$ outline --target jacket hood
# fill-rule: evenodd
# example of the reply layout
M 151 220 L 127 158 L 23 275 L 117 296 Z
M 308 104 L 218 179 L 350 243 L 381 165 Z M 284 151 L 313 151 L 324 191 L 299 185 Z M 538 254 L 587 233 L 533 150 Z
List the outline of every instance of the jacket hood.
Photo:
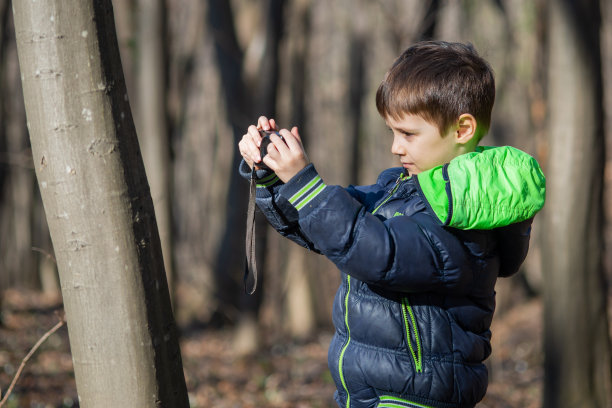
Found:
M 445 225 L 460 229 L 492 229 L 506 226 L 530 219 L 543 207 L 545 200 L 545 177 L 537 161 L 528 154 L 510 146 L 496 147 L 479 147 L 475 151 L 456 157 L 450 163 L 428 170 L 417 175 L 417 182 L 426 200 L 439 220 Z

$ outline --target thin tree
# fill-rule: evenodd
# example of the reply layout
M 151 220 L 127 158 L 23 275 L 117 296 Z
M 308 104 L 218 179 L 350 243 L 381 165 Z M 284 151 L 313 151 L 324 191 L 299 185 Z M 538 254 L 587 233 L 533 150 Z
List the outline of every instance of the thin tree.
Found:
M 263 114 L 275 117 L 276 87 L 278 79 L 278 48 L 281 35 L 280 25 L 274 23 L 282 18 L 283 2 L 279 0 L 267 0 L 262 3 L 261 23 L 258 30 L 253 30 L 255 38 L 249 43 L 252 47 L 245 56 L 236 32 L 237 28 L 232 3 L 225 1 L 213 0 L 208 3 L 207 17 L 211 35 L 215 45 L 217 63 L 219 67 L 227 118 L 232 127 L 235 144 L 240 140 L 248 125 L 257 120 L 257 116 Z M 237 353 L 248 353 L 256 350 L 258 337 L 256 323 L 263 286 L 262 273 L 259 277 L 260 290 L 252 296 L 238 296 L 243 290 L 240 277 L 244 269 L 244 260 L 234 255 L 243 251 L 244 222 L 246 211 L 246 184 L 236 171 L 241 159 L 236 150 L 233 159 L 233 170 L 229 180 L 230 187 L 226 201 L 233 204 L 228 208 L 225 228 L 215 267 L 217 289 L 220 302 L 226 309 L 228 305 L 240 311 L 234 346 Z M 265 228 L 260 228 L 257 238 L 260 269 L 265 263 L 266 243 Z M 259 51 L 257 43 L 264 45 Z
M 547 171 L 547 202 L 544 220 L 545 242 L 543 246 L 544 298 L 544 329 L 545 373 L 544 406 L 548 408 L 581 407 L 612 407 L 610 396 L 611 365 L 606 298 L 607 294 L 602 265 L 603 225 L 602 197 L 604 153 L 602 83 L 599 39 L 600 15 L 598 2 L 559 0 L 549 2 L 548 41 L 549 161 Z
M 10 2 L 0 3 L 0 94 L 2 98 L 0 102 L 0 272 L 0 286 L 4 289 L 17 285 L 29 288 L 39 287 L 35 258 L 32 253 L 33 226 L 32 217 L 35 200 L 34 189 L 34 177 L 28 155 L 29 147 L 25 123 L 25 115 L 19 82 L 19 67 L 16 60 L 16 50 L 13 25 L 10 10 Z
M 166 93 L 167 87 L 166 74 L 165 19 L 165 9 L 163 0 L 140 0 L 138 4 L 139 50 L 139 56 L 137 82 L 138 98 L 137 103 L 139 138 L 154 204 L 161 242 L 165 268 L 171 294 L 173 288 L 171 208 L 170 195 L 170 160 L 166 103 Z
M 42 2 L 13 1 L 15 25 L 24 94 L 35 168 L 58 265 L 80 405 L 84 407 L 188 407 L 188 402 L 175 324 L 172 312 L 151 196 L 145 174 L 126 92 L 117 43 L 111 0 L 49 0 Z

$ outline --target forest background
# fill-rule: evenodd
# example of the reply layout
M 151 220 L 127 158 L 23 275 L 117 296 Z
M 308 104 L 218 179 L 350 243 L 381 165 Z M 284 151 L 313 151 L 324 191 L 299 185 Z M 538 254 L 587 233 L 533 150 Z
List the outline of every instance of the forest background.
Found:
M 331 304 L 340 278 L 333 264 L 283 239 L 258 219 L 258 259 L 261 273 L 259 290 L 252 297 L 244 294 L 242 281 L 248 184 L 238 176 L 237 142 L 260 114 L 275 118 L 284 127 L 299 126 L 309 156 L 328 184 L 371 184 L 381 170 L 398 164 L 389 152 L 390 134 L 375 109 L 374 94 L 386 70 L 400 52 L 416 40 L 431 39 L 472 42 L 496 72 L 497 94 L 491 129 L 483 144 L 515 146 L 533 155 L 542 164 L 548 180 L 548 204 L 534 222 L 531 250 L 520 275 L 497 283 L 498 303 L 494 325 L 490 392 L 481 407 L 540 406 L 610 406 L 611 364 L 609 342 L 608 284 L 612 276 L 612 172 L 610 146 L 612 115 L 612 5 L 609 1 L 499 0 L 208 0 L 114 0 L 114 16 L 125 81 L 154 204 L 174 312 L 178 324 L 190 402 L 194 406 L 330 406 L 333 387 L 326 373 L 325 347 L 331 335 Z M 61 296 L 55 255 L 37 182 L 24 105 L 11 2 L 0 0 L 0 299 L 3 305 L 0 387 L 4 390 L 19 361 L 49 321 L 49 310 L 61 309 Z M 47 346 L 50 353 L 57 348 L 55 375 L 46 374 L 43 363 L 14 391 L 13 406 L 78 406 L 65 335 Z M 238 394 L 242 386 L 252 396 Z

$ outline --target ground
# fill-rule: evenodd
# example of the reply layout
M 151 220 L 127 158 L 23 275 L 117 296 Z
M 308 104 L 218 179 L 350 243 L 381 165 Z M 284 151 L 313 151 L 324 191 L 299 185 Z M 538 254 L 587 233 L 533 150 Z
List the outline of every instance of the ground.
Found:
M 230 332 L 221 330 L 185 330 L 181 342 L 183 361 L 191 407 L 242 408 L 301 408 L 336 407 L 333 398 L 334 385 L 327 369 L 327 349 L 331 333 L 322 333 L 307 342 L 292 342 L 270 345 L 253 357 L 235 357 L 228 345 L 232 345 Z M 536 299 L 525 303 L 494 319 L 493 355 L 488 361 L 491 379 L 487 396 L 476 408 L 536 408 L 540 406 L 542 375 L 540 304 Z M 79 406 L 68 342 L 67 331 L 65 325 L 46 340 L 28 362 L 5 408 L 50 408 Z M 62 310 L 61 303 L 56 299 L 31 292 L 10 290 L 5 293 L 2 311 L 3 326 L 0 326 L 0 387 L 3 397 L 23 358 L 44 333 L 59 321 L 56 312 Z

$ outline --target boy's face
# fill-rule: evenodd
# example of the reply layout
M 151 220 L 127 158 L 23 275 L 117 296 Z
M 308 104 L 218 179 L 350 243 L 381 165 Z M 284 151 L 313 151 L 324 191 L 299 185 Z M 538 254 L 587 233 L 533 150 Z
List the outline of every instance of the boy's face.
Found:
M 437 166 L 447 163 L 452 159 L 462 153 L 460 144 L 455 139 L 455 129 L 451 128 L 443 137 L 436 125 L 424 119 L 419 115 L 405 114 L 399 121 L 390 117 L 386 118 L 387 126 L 393 131 L 393 143 L 391 147 L 391 152 L 399 157 L 402 165 L 411 175 L 417 174 Z

